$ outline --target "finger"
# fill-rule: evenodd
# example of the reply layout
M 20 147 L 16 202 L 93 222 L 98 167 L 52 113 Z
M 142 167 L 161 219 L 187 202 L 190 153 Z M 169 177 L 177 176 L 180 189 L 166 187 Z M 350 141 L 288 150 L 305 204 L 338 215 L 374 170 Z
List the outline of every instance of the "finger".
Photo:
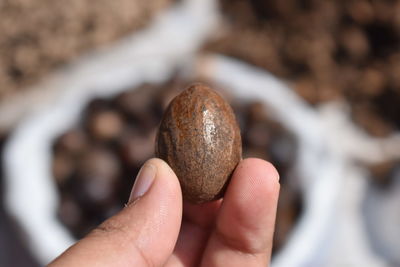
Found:
M 184 202 L 183 209 L 183 220 L 186 222 L 197 225 L 204 228 L 207 228 L 214 225 L 216 217 L 222 202 L 222 199 L 218 200 L 201 204 L 193 204 Z
M 182 203 L 181 190 L 176 175 L 165 162 L 159 159 L 150 159 L 141 169 L 132 191 L 129 204 L 119 213 L 106 221 L 86 237 L 69 249 L 51 264 L 51 266 L 162 266 L 166 261 L 172 252 L 178 236 L 182 214 Z
M 202 266 L 267 266 L 270 260 L 275 219 L 279 190 L 278 174 L 274 167 L 269 163 L 259 159 L 246 159 L 241 162 L 236 169 L 226 193 L 216 223 L 215 229 L 211 235 L 204 253 Z
M 184 203 L 183 208 L 183 220 L 178 240 L 173 253 L 166 266 L 196 266 L 200 260 L 204 251 L 204 249 L 214 225 L 217 213 L 221 204 L 221 200 L 201 204 L 196 204 Z

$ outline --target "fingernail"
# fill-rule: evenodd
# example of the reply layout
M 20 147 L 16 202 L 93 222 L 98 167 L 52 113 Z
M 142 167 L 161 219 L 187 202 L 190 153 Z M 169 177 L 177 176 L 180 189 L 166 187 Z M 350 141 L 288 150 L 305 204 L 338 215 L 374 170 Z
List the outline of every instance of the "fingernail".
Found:
M 156 168 L 153 164 L 146 163 L 140 170 L 137 176 L 134 186 L 133 186 L 129 200 L 129 203 L 144 195 L 149 189 L 151 186 L 155 178 L 156 174 Z

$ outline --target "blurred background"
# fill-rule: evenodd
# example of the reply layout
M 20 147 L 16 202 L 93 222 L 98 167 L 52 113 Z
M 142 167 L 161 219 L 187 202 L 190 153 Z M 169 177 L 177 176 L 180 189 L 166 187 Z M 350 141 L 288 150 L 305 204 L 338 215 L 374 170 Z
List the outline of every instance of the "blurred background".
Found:
M 153 155 L 155 134 L 163 112 L 170 100 L 191 82 L 199 80 L 210 84 L 232 104 L 242 131 L 244 157 L 259 157 L 271 161 L 281 174 L 281 190 L 274 243 L 274 266 L 400 266 L 400 31 L 400 1 L 394 0 L 242 0 L 198 1 L 194 0 L 100 1 L 0 0 L 0 266 L 38 266 L 44 264 L 74 240 L 80 238 L 123 207 L 140 166 Z M 316 162 L 315 157 L 323 162 L 320 173 L 303 171 Z M 315 234 L 307 240 L 307 234 L 315 225 Z M 46 215 L 32 219 L 35 210 Z M 302 241 L 309 249 L 301 248 Z

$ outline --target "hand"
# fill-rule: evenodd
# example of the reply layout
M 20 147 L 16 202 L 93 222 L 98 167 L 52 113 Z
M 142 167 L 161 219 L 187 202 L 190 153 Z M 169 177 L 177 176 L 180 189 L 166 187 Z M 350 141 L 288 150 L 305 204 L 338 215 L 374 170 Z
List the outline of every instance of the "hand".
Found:
M 48 266 L 62 266 L 177 266 L 267 266 L 270 261 L 276 210 L 279 191 L 279 179 L 278 174 L 272 165 L 260 159 L 246 159 L 240 162 L 235 171 L 223 199 L 200 205 L 183 203 L 179 181 L 170 167 L 161 159 L 151 159 L 142 167 L 132 191 L 128 205 L 120 212 L 103 223 L 86 237 L 71 247 Z

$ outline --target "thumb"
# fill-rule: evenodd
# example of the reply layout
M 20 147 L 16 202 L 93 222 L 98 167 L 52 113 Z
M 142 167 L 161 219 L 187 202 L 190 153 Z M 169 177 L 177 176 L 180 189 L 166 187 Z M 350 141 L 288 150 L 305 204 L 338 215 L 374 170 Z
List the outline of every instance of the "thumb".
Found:
M 145 163 L 139 173 L 132 191 L 128 205 L 120 212 L 103 223 L 86 237 L 71 247 L 48 266 L 162 266 L 171 254 L 175 245 L 179 232 L 182 213 L 182 197 L 178 179 L 170 167 L 163 161 L 159 159 L 151 159 Z

